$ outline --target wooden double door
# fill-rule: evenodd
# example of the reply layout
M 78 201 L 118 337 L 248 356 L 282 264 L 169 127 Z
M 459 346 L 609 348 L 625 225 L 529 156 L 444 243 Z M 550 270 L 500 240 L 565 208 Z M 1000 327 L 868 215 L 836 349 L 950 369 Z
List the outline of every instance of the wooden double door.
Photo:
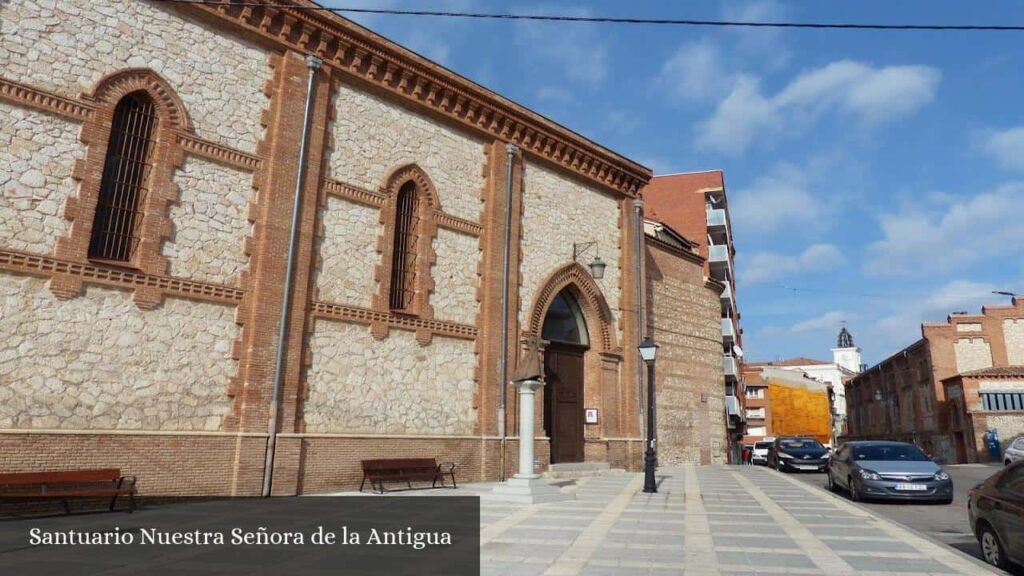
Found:
M 582 462 L 584 458 L 583 442 L 584 438 L 583 390 L 584 360 L 585 347 L 556 343 L 551 343 L 545 351 L 544 424 L 545 432 L 551 440 L 551 463 Z

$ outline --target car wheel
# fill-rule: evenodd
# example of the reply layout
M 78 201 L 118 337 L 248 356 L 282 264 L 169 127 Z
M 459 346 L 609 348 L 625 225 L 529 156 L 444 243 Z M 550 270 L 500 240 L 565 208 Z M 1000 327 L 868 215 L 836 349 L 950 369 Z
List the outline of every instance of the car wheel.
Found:
M 1001 569 L 1009 569 L 1009 561 L 1006 556 L 1005 551 L 995 531 L 988 524 L 983 524 L 979 529 L 978 539 L 981 546 L 983 559 L 990 564 Z
M 860 490 L 856 483 L 852 477 L 848 477 L 848 487 L 850 495 L 851 500 L 857 502 L 861 502 L 863 498 L 860 492 Z
M 830 470 L 826 472 L 827 476 L 827 487 L 829 491 L 834 492 L 838 492 L 838 486 L 835 482 L 832 475 Z

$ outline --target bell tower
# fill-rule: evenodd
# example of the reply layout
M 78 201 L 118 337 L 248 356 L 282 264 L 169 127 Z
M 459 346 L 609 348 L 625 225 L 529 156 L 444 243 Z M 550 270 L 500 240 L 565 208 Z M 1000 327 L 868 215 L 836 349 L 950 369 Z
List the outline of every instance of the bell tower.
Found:
M 861 372 L 862 363 L 861 354 L 861 349 L 855 345 L 851 334 L 845 325 L 845 320 L 838 336 L 836 348 L 832 349 L 834 363 L 845 369 L 855 373 Z

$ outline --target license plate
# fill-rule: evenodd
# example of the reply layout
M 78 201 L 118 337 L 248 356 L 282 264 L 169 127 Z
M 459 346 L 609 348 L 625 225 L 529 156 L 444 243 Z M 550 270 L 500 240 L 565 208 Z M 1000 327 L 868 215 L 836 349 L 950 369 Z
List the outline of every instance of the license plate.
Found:
M 819 467 L 815 465 L 797 465 L 796 468 L 800 470 L 817 470 Z
M 921 484 L 905 483 L 897 483 L 895 487 L 896 490 L 909 491 L 924 491 L 928 489 L 927 486 Z

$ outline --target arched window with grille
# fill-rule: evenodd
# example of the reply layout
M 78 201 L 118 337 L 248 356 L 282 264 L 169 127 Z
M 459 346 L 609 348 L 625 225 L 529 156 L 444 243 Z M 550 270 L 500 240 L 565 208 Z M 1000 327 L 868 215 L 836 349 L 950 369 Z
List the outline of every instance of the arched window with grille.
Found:
M 115 107 L 102 175 L 95 216 L 93 222 L 88 254 L 90 259 L 118 262 L 132 262 L 139 242 L 144 202 L 149 190 L 154 142 L 158 120 L 154 102 L 145 91 L 136 91 L 122 97 Z
M 395 205 L 394 234 L 392 247 L 393 253 L 391 261 L 389 306 L 392 310 L 402 312 L 413 312 L 417 267 L 417 251 L 419 214 L 419 199 L 416 184 L 410 181 L 405 183 L 399 190 Z

